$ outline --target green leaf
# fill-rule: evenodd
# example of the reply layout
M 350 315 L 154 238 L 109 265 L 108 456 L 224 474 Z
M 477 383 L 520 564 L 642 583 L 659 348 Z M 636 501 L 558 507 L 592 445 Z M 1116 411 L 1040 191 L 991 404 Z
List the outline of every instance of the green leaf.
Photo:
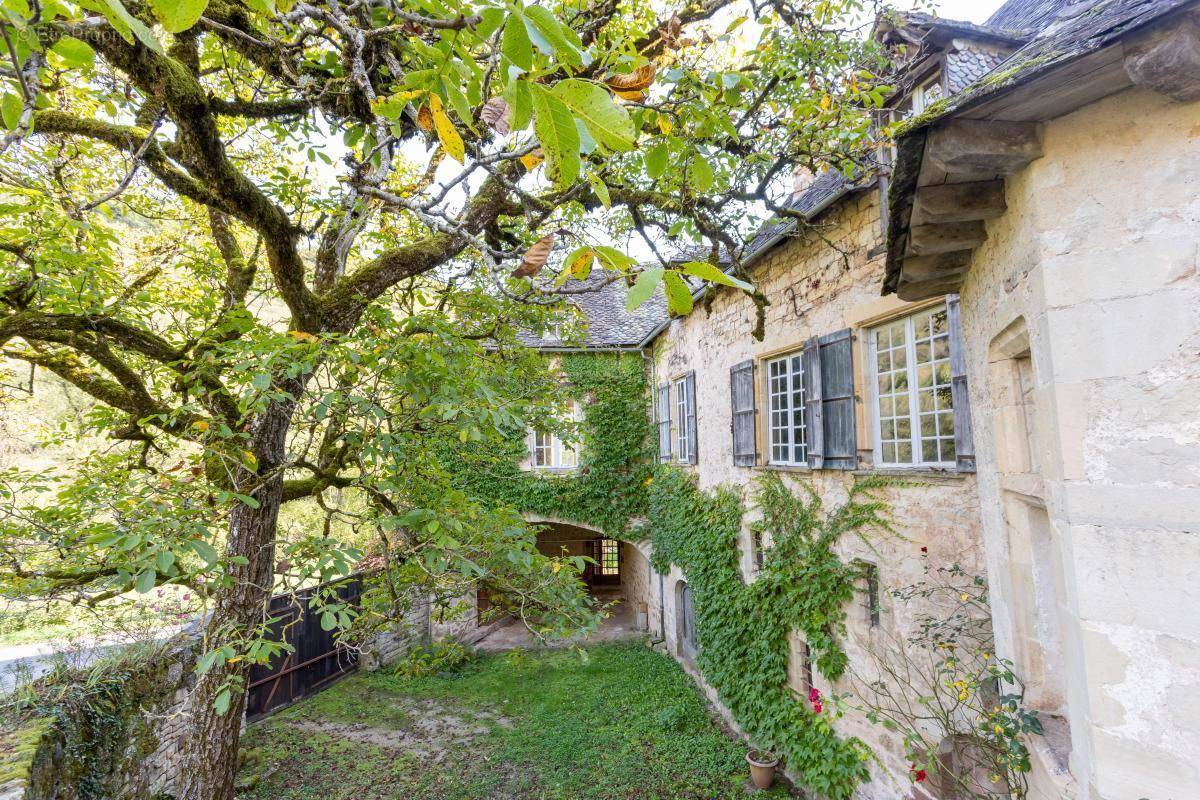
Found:
M 23 109 L 23 103 L 20 97 L 11 93 L 6 93 L 0 100 L 0 114 L 2 116 L 5 127 L 9 130 L 15 130 L 18 126 Z
M 501 52 L 511 63 L 526 72 L 531 71 L 533 64 L 533 49 L 523 16 L 517 13 L 510 12 L 505 24 L 501 39 Z
M 175 560 L 175 556 L 174 552 L 168 549 L 158 550 L 156 555 L 155 564 L 157 571 L 165 574 L 169 574 L 173 565 Z
M 200 19 L 208 4 L 208 0 L 150 0 L 156 17 L 160 20 L 167 31 L 173 33 L 178 33 L 189 29 Z
M 698 157 L 692 160 L 690 175 L 690 182 L 693 187 L 700 192 L 704 192 L 711 188 L 714 180 L 714 176 L 712 168 L 708 161 L 702 157 Z
M 70 36 L 63 36 L 51 47 L 51 51 L 61 57 L 69 67 L 84 67 L 91 66 L 95 60 L 95 52 L 86 42 Z
M 697 277 L 703 280 L 736 288 L 749 292 L 753 291 L 753 286 L 747 282 L 733 277 L 723 272 L 713 265 L 707 262 L 692 261 L 684 263 L 680 269 L 685 273 Z
M 615 103 L 609 91 L 592 82 L 578 79 L 567 79 L 556 84 L 552 91 L 583 123 L 597 143 L 613 151 L 624 152 L 633 148 L 636 136 L 633 123 L 627 111 Z
M 157 53 L 165 55 L 163 48 L 151 31 L 139 20 L 128 12 L 119 0 L 102 0 L 103 5 L 101 11 L 112 26 L 128 43 L 133 44 L 137 40 L 150 49 Z
M 594 248 L 597 255 L 607 268 L 617 269 L 623 271 L 637 266 L 637 260 L 614 247 L 601 245 Z
M 693 307 L 693 299 L 689 288 L 686 283 L 678 273 L 669 271 L 663 274 L 664 288 L 668 303 L 668 310 L 673 314 L 685 316 L 691 312 Z
M 656 179 L 662 176 L 666 171 L 669 164 L 670 151 L 667 142 L 661 142 L 650 149 L 645 156 L 645 163 L 647 176 L 652 179 Z
M 530 86 L 529 82 L 525 80 L 513 80 L 503 95 L 509 107 L 510 119 L 510 131 L 521 131 L 528 126 L 532 113 L 532 104 Z
M 560 187 L 570 186 L 578 178 L 581 167 L 579 151 L 580 142 L 574 119 L 568 107 L 547 89 L 535 84 L 531 86 L 534 131 L 542 147 L 546 157 L 547 174 L 554 183 Z
M 147 569 L 140 573 L 137 577 L 135 584 L 135 588 L 138 593 L 145 594 L 151 591 L 155 585 L 157 575 L 155 569 Z
M 336 627 L 337 621 L 336 617 L 333 613 L 326 611 L 321 614 L 320 621 L 320 625 L 323 630 L 329 631 Z
M 593 190 L 605 208 L 612 208 L 611 196 L 608 187 L 601 178 L 592 172 L 588 172 L 586 177 Z
M 229 688 L 223 688 L 217 695 L 214 701 L 214 708 L 219 715 L 224 715 L 229 709 L 231 704 L 232 694 Z
M 549 9 L 543 6 L 534 5 L 524 8 L 525 16 L 533 26 L 549 43 L 558 59 L 574 67 L 583 66 L 583 56 L 580 50 L 582 44 L 573 30 L 561 23 Z
M 207 542 L 203 540 L 198 539 L 189 541 L 188 544 L 193 551 L 204 561 L 206 566 L 210 566 L 217 562 L 218 558 L 218 554 L 215 548 Z
M 641 271 L 634 284 L 630 289 L 627 296 L 627 309 L 632 311 L 648 300 L 653 294 L 664 274 L 664 270 L 660 268 L 652 268 Z

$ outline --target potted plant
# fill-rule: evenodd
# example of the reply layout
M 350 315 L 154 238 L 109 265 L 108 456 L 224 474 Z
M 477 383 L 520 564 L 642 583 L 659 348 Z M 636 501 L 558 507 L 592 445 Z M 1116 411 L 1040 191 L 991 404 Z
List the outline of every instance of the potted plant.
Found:
M 745 758 L 750 766 L 752 782 L 759 789 L 766 789 L 771 787 L 774 781 L 775 771 L 780 759 L 778 755 L 769 750 L 761 749 L 750 749 Z

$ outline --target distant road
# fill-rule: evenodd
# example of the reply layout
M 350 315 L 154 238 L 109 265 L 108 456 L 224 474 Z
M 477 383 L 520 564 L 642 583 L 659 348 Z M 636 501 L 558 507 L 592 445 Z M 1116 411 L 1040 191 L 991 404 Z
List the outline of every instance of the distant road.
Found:
M 64 643 L 43 642 L 30 644 L 0 647 L 0 694 L 6 694 L 12 691 L 20 681 L 39 677 L 51 671 L 65 652 L 69 665 L 83 667 L 95 662 L 106 654 L 128 644 L 124 642 L 97 642 L 64 649 Z

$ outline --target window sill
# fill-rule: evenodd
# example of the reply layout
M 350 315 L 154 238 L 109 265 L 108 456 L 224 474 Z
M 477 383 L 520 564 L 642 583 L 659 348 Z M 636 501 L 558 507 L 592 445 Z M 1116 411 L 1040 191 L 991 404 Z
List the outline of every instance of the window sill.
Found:
M 923 482 L 954 483 L 963 481 L 969 473 L 961 472 L 948 468 L 924 467 L 874 467 L 852 471 L 851 474 L 857 477 L 881 476 L 913 480 Z
M 529 471 L 539 474 L 554 475 L 571 475 L 576 474 L 580 471 L 578 467 L 543 467 L 533 466 Z
M 806 465 L 775 464 L 769 463 L 767 464 L 757 465 L 757 469 L 781 472 L 796 473 L 811 473 L 817 471 Z

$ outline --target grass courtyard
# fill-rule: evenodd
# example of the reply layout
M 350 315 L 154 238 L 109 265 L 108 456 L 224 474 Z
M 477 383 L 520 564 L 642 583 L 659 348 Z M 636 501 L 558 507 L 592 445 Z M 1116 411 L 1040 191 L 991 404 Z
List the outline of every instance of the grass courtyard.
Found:
M 743 744 L 730 738 L 710 718 L 704 700 L 689 677 L 673 661 L 635 642 L 591 646 L 584 655 L 570 650 L 516 651 L 486 656 L 446 674 L 419 678 L 399 677 L 384 671 L 351 676 L 326 691 L 251 726 L 243 740 L 242 800 L 369 800 L 458 800 L 536 798 L 571 800 L 578 798 L 693 798 L 700 800 L 746 797 L 748 776 Z M 757 797 L 786 797 L 787 791 L 778 787 Z

